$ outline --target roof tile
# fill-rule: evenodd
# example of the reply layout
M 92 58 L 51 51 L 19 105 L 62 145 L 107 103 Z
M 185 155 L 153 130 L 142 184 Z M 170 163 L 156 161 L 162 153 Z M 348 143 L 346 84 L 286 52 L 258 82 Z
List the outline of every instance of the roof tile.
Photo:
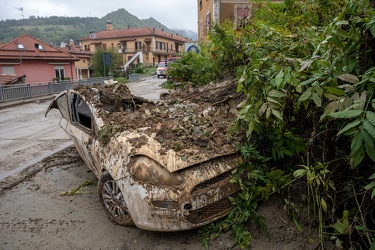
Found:
M 90 36 L 87 36 L 79 40 L 82 40 L 80 41 L 89 40 L 93 40 L 117 38 L 129 38 L 133 37 L 150 36 L 154 35 L 157 36 L 171 39 L 177 41 L 185 43 L 185 42 L 189 42 L 192 41 L 188 39 L 180 36 L 168 33 L 164 31 L 151 28 L 146 27 L 148 28 L 133 28 L 117 30 L 106 30 L 98 32 L 95 32 L 95 38 L 91 38 Z
M 48 60 L 56 60 L 77 61 L 78 58 L 60 49 L 39 40 L 29 35 L 25 34 L 21 36 L 14 39 L 7 43 L 0 46 L 0 59 L 19 59 L 21 56 L 23 60 L 27 59 Z M 18 45 L 24 45 L 21 49 Z M 43 47 L 39 48 L 39 45 Z

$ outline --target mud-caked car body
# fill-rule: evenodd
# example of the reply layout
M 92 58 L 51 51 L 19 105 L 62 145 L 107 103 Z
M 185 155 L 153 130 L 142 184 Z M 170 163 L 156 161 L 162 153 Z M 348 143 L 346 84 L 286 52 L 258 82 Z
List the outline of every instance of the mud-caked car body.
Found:
M 235 112 L 227 105 L 219 104 L 215 106 L 193 102 L 163 101 L 155 104 L 142 98 L 133 96 L 124 85 L 108 86 L 97 85 L 93 87 L 83 87 L 63 92 L 54 99 L 46 113 L 53 108 L 59 109 L 62 116 L 60 125 L 70 137 L 85 163 L 99 179 L 98 186 L 99 198 L 111 220 L 119 224 L 127 226 L 135 225 L 143 229 L 157 231 L 172 231 L 185 230 L 201 226 L 223 217 L 231 211 L 232 205 L 228 198 L 238 192 L 238 186 L 230 183 L 230 174 L 240 160 L 235 145 L 239 140 L 230 139 L 226 134 L 227 127 Z M 217 112 L 221 115 L 226 112 L 228 117 L 224 124 L 214 119 Z M 223 117 L 217 117 L 223 122 Z

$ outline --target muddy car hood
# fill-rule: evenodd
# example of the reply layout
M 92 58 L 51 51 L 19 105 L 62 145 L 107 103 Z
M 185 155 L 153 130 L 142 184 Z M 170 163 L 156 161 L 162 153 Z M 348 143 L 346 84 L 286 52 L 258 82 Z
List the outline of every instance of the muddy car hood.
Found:
M 224 152 L 224 150 L 209 154 L 203 150 L 195 148 L 184 149 L 183 152 L 172 150 L 174 149 L 165 150 L 161 143 L 155 139 L 155 135 L 149 136 L 141 133 L 135 132 L 123 132 L 119 134 L 113 139 L 117 142 L 113 145 L 120 143 L 127 146 L 130 151 L 129 154 L 133 156 L 144 155 L 154 160 L 166 168 L 170 172 L 174 172 L 185 168 L 194 165 L 208 161 L 216 158 L 222 156 L 233 154 L 237 152 L 236 147 L 228 148 Z M 143 145 L 138 145 L 141 143 Z
M 101 143 L 116 146 L 126 146 L 128 154 L 137 155 L 145 155 L 153 159 L 172 172 L 212 159 L 222 156 L 232 154 L 238 151 L 238 143 L 243 139 L 243 135 L 233 134 L 228 137 L 228 129 L 233 123 L 237 114 L 236 104 L 240 101 L 230 97 L 230 91 L 225 86 L 218 89 L 223 91 L 223 95 L 207 90 L 197 94 L 185 90 L 181 92 L 189 96 L 182 96 L 177 92 L 155 103 L 140 97 L 132 95 L 125 85 L 109 86 L 81 87 L 77 90 L 92 107 L 99 132 L 97 138 Z

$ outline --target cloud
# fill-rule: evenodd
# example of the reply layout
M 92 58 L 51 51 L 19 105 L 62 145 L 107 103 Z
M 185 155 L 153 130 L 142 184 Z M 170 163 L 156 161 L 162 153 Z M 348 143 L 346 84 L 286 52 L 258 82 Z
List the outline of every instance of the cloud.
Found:
M 0 11 L 0 20 L 11 19 L 21 19 L 22 12 L 16 8 L 23 8 L 24 17 L 27 18 L 31 16 L 40 16 L 44 17 L 53 16 L 64 16 L 97 17 L 101 18 L 112 12 L 122 8 L 141 19 L 146 19 L 152 17 L 164 25 L 170 28 L 188 29 L 193 31 L 197 31 L 197 2 L 189 0 L 166 0 L 162 1 L 146 0 L 141 0 L 125 1 L 121 0 L 103 1 L 80 0 L 80 1 L 67 0 L 63 1 L 59 0 L 5 0 Z

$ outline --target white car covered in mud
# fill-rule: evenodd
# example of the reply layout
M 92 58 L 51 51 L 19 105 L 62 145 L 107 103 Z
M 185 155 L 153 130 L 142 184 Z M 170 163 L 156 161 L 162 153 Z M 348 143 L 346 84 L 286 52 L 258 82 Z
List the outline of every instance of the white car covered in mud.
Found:
M 62 116 L 60 125 L 70 137 L 83 160 L 99 179 L 98 190 L 100 200 L 110 219 L 116 223 L 127 226 L 135 225 L 143 229 L 157 231 L 170 231 L 185 230 L 202 226 L 227 215 L 233 207 L 227 196 L 234 196 L 239 189 L 238 185 L 230 183 L 231 173 L 241 159 L 238 155 L 237 144 L 243 137 L 239 135 L 227 136 L 227 130 L 236 115 L 236 109 L 232 107 L 233 100 L 228 98 L 226 86 L 221 87 L 227 98 L 221 97 L 219 92 L 190 93 L 185 90 L 183 94 L 187 94 L 189 98 L 174 93 L 167 98 L 156 103 L 132 95 L 126 86 L 119 84 L 108 86 L 99 84 L 90 87 L 82 86 L 59 94 L 51 104 L 45 115 L 53 108 L 59 109 Z

